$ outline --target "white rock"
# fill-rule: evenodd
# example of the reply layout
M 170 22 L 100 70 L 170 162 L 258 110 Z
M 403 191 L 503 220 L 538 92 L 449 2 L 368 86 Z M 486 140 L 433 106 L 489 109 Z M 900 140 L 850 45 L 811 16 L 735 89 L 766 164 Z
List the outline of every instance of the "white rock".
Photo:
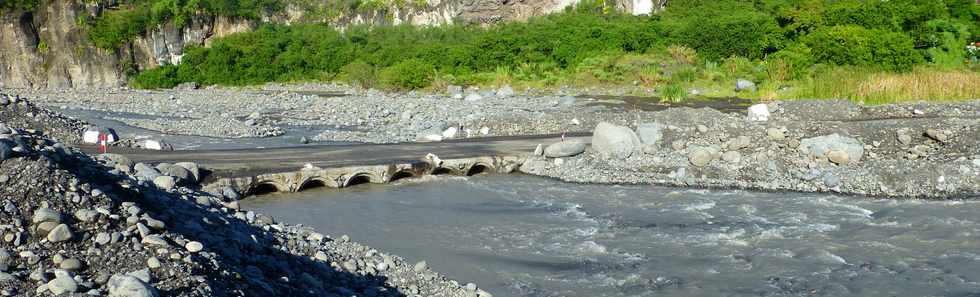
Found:
M 481 128 L 480 131 L 479 131 L 481 135 L 488 135 L 490 131 L 489 127 L 485 127 L 485 126 Z
M 770 117 L 770 113 L 766 104 L 757 104 L 749 107 L 748 110 L 748 119 L 751 121 L 768 121 L 769 117 Z
M 442 135 L 441 135 L 443 139 L 450 139 L 455 137 L 458 131 L 459 130 L 455 127 L 450 127 L 448 128 L 442 132 Z

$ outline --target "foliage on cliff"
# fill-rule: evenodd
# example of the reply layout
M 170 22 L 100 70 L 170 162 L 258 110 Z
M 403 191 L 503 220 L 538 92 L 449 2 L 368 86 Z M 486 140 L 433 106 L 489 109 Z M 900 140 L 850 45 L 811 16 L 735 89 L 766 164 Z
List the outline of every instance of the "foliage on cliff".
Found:
M 136 37 L 145 34 L 148 29 L 172 21 L 178 28 L 187 25 L 192 16 L 199 15 L 225 16 L 249 19 L 258 19 L 265 13 L 281 9 L 282 5 L 280 0 L 123 0 L 116 3 L 117 9 L 107 10 L 96 18 L 88 18 L 84 20 L 89 29 L 89 38 L 97 47 L 109 50 L 116 49 Z
M 258 30 L 216 40 L 211 48 L 189 48 L 182 64 L 146 71 L 134 79 L 134 85 L 142 87 L 168 87 L 187 80 L 207 84 L 246 85 L 272 81 L 346 79 L 368 86 L 375 83 L 392 88 L 419 88 L 435 83 L 487 83 L 505 75 L 510 80 L 539 82 L 546 85 L 586 80 L 662 84 L 678 89 L 704 79 L 715 82 L 743 77 L 775 86 L 788 80 L 809 80 L 837 67 L 857 67 L 873 71 L 907 72 L 920 65 L 945 69 L 977 69 L 966 46 L 977 41 L 980 30 L 980 7 L 971 0 L 926 1 L 906 0 L 874 1 L 846 0 L 834 1 L 816 0 L 694 0 L 673 2 L 666 12 L 652 16 L 629 16 L 584 5 L 564 13 L 534 18 L 526 22 L 505 23 L 485 28 L 455 25 L 435 28 L 415 28 L 406 26 L 354 27 L 342 33 L 323 25 L 267 25 Z

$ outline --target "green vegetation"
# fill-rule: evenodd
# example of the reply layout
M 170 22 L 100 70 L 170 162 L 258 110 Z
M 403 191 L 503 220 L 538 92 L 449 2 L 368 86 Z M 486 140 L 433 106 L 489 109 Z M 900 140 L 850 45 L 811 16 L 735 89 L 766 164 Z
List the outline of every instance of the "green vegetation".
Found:
M 116 2 L 121 8 L 117 10 L 108 10 L 97 18 L 91 19 L 79 19 L 89 27 L 89 39 L 98 47 L 109 50 L 116 49 L 137 36 L 145 34 L 149 28 L 171 21 L 179 28 L 186 25 L 191 16 L 201 14 L 217 15 L 249 19 L 257 19 L 265 12 L 274 11 L 281 8 L 281 1 L 275 0 L 121 0 Z M 98 0 L 107 2 L 109 0 Z
M 18 10 L 23 10 L 30 11 L 34 9 L 38 4 L 38 0 L 4 0 L 0 2 L 0 15 L 7 11 Z
M 192 80 L 202 84 L 249 85 L 272 81 L 343 80 L 365 87 L 379 86 L 391 89 L 414 89 L 455 84 L 493 85 L 507 83 L 519 86 L 545 88 L 555 86 L 634 86 L 638 89 L 654 90 L 669 100 L 684 100 L 693 89 L 703 96 L 732 96 L 735 79 L 748 79 L 759 84 L 759 90 L 736 95 L 762 99 L 799 97 L 842 98 L 880 102 L 892 100 L 977 98 L 976 92 L 955 84 L 927 84 L 904 88 L 894 84 L 916 84 L 917 80 L 952 79 L 967 86 L 978 81 L 977 49 L 967 47 L 980 39 L 980 7 L 971 0 L 922 1 L 912 0 L 873 1 L 869 0 L 693 0 L 672 2 L 665 13 L 653 16 L 634 16 L 612 13 L 600 2 L 586 3 L 563 13 L 484 28 L 457 25 L 433 28 L 419 28 L 404 26 L 354 27 L 342 33 L 323 25 L 311 24 L 290 26 L 266 25 L 255 31 L 215 40 L 210 48 L 188 48 L 182 64 L 145 71 L 132 80 L 135 87 L 164 88 Z M 126 26 L 134 22 L 112 23 L 110 15 L 97 21 L 113 28 L 103 32 L 120 32 L 121 38 L 100 38 L 104 45 L 115 44 L 140 31 Z M 940 94 L 927 90 L 942 86 L 950 89 Z M 142 17 L 150 24 L 156 22 L 153 13 Z M 139 15 L 124 17 L 139 21 Z

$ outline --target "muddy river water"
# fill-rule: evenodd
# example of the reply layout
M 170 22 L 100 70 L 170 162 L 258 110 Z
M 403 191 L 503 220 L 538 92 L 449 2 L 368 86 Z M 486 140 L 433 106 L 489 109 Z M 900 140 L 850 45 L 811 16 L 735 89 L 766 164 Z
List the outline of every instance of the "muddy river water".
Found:
M 316 189 L 299 193 L 266 195 L 245 199 L 243 207 L 275 216 L 279 220 L 312 226 L 329 235 L 347 234 L 356 240 L 415 261 L 425 260 L 434 269 L 464 283 L 473 282 L 497 296 L 980 296 L 980 203 L 972 201 L 927 201 L 887 200 L 814 194 L 679 189 L 648 186 L 579 185 L 522 175 L 487 175 L 472 177 L 435 177 L 406 181 L 393 185 L 365 185 L 344 189 Z

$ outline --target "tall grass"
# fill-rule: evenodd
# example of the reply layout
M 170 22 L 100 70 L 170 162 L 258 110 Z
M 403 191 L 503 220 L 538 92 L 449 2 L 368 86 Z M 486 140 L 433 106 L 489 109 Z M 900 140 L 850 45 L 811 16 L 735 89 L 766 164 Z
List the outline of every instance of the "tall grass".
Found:
M 899 73 L 854 67 L 837 67 L 818 73 L 812 78 L 801 82 L 793 91 L 779 97 L 783 99 L 847 99 L 868 104 L 880 104 L 910 101 L 947 101 L 980 99 L 980 72 L 968 70 L 948 70 L 926 67 L 917 68 L 912 71 Z
M 919 69 L 909 73 L 875 73 L 858 84 L 854 92 L 856 99 L 869 103 L 885 103 L 916 100 L 938 100 L 945 101 L 971 99 L 980 99 L 980 73 L 972 71 Z

